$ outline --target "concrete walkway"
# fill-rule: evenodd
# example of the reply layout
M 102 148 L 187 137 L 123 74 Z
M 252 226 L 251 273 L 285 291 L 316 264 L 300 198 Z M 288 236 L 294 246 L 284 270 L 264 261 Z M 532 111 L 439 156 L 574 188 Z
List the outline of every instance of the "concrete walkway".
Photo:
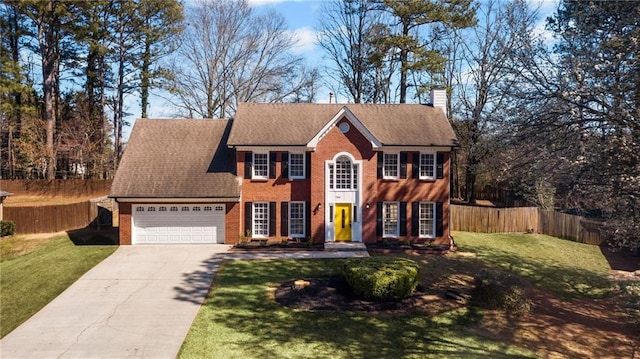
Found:
M 116 252 L 92 269 L 40 311 L 19 327 L 0 340 L 0 358 L 175 358 L 182 343 L 207 293 L 220 262 L 225 259 L 281 259 L 341 258 L 368 255 L 367 251 L 333 252 L 270 252 L 228 253 L 229 245 L 167 245 L 163 246 L 121 246 Z

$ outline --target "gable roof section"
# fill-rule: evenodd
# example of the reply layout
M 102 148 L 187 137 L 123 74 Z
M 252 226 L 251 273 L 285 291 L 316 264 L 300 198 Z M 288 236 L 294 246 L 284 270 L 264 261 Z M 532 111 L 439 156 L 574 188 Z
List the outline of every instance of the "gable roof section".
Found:
M 373 148 L 377 148 L 381 146 L 380 142 L 345 105 L 341 110 L 326 124 L 323 127 L 307 144 L 308 147 L 316 147 L 319 141 L 328 133 L 331 128 L 335 126 L 337 122 L 344 118 L 345 118 L 358 129 L 359 132 L 364 135 L 365 138 L 369 140 Z
M 350 111 L 369 132 L 382 146 L 457 146 L 457 140 L 453 130 L 442 110 L 427 105 L 409 104 L 276 104 L 239 103 L 228 143 L 231 146 L 305 146 L 311 143 L 315 137 L 320 135 L 326 125 L 335 120 L 340 111 Z
M 226 142 L 231 126 L 231 120 L 155 119 L 138 119 L 134 126 L 128 143 L 111 188 L 110 197 L 129 198 L 209 198 L 240 199 L 240 185 L 232 171 L 235 159 L 232 151 L 227 148 Z

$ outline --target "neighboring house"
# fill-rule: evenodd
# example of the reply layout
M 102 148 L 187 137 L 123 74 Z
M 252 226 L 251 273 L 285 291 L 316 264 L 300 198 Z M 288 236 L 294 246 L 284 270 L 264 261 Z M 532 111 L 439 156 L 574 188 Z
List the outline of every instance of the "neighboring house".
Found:
M 375 242 L 384 238 L 449 244 L 449 172 L 450 152 L 458 143 L 444 112 L 446 97 L 443 89 L 431 94 L 435 106 L 412 104 L 262 104 L 240 103 L 233 120 L 137 120 L 112 187 L 111 196 L 118 200 L 120 213 L 120 244 L 157 243 L 236 243 L 242 238 L 279 241 L 283 238 L 310 238 L 315 244 L 330 241 L 354 241 Z

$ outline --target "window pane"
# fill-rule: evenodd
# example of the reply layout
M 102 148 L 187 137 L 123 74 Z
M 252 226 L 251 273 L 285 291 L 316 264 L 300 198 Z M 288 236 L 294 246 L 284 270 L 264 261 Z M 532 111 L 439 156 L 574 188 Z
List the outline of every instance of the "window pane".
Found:
M 397 178 L 398 176 L 399 154 L 384 154 L 383 173 L 383 177 Z
M 354 189 L 354 190 L 358 188 L 358 167 L 355 163 L 352 167 L 353 173 L 352 171 L 353 177 L 353 184 L 352 189 Z
M 434 207 L 434 203 L 422 202 L 421 201 L 419 209 L 419 237 L 434 237 L 434 220 L 435 214 Z
M 289 176 L 292 178 L 304 178 L 305 174 L 304 172 L 305 168 L 304 161 L 306 155 L 299 153 L 289 153 Z
M 304 237 L 305 233 L 304 224 L 305 224 L 304 211 L 304 202 L 291 202 L 289 206 L 289 226 L 290 226 L 289 230 L 290 236 L 295 237 Z
M 269 231 L 269 208 L 268 203 L 253 203 L 253 220 L 252 218 L 253 226 L 253 237 L 268 237 Z
M 336 160 L 335 169 L 335 189 L 351 189 L 352 179 L 352 167 L 351 162 L 348 158 L 344 157 L 340 157 Z
M 253 153 L 253 178 L 268 178 L 268 154 L 262 153 Z
M 329 164 L 329 188 L 332 189 L 334 188 L 334 166 L 333 164 Z
M 398 227 L 399 223 L 398 219 L 398 203 L 394 202 L 385 202 L 383 205 L 383 236 L 398 236 Z
M 435 163 L 434 158 L 434 154 L 421 154 L 420 157 L 420 175 L 419 173 L 420 178 L 434 178 Z

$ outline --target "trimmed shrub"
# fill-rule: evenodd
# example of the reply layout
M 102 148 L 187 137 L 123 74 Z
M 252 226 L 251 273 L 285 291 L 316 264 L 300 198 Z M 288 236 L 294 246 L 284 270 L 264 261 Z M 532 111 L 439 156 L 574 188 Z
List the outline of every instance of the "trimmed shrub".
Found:
M 410 295 L 416 288 L 418 284 L 418 280 L 419 266 L 415 261 L 403 258 L 395 257 L 367 257 L 365 258 L 353 258 L 346 260 L 343 269 L 344 276 L 353 291 L 359 296 L 367 300 L 390 301 L 395 301 L 400 300 Z
M 0 237 L 3 237 L 13 235 L 15 232 L 15 222 L 11 221 L 0 221 Z
M 531 302 L 526 296 L 523 282 L 519 277 L 503 272 L 484 269 L 474 276 L 475 287 L 472 294 L 473 300 L 479 305 L 489 309 L 498 309 L 510 314 L 524 314 L 530 311 Z

